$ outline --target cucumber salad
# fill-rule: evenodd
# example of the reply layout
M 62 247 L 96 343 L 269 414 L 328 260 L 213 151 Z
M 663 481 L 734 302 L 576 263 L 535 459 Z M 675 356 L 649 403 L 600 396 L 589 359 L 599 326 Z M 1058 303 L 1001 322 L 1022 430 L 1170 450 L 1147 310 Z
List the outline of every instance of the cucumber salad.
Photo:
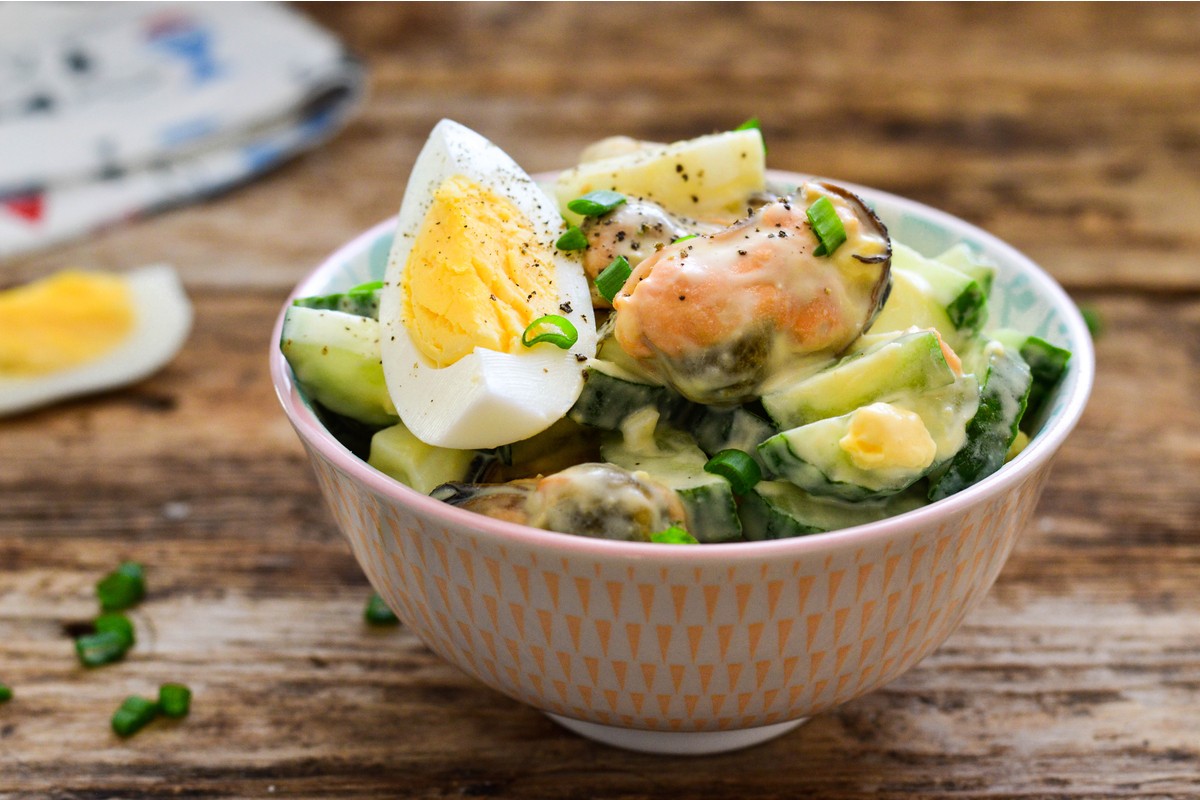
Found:
M 729 131 L 665 145 L 614 136 L 588 148 L 576 166 L 539 185 L 496 145 L 454 121 L 437 124 L 412 169 L 384 276 L 341 293 L 296 299 L 285 314 L 280 345 L 300 388 L 332 435 L 371 466 L 416 490 L 473 512 L 566 534 L 661 543 L 718 543 L 800 536 L 872 522 L 945 498 L 992 474 L 1023 448 L 1071 354 L 1038 336 L 987 327 L 994 267 L 962 243 L 943 253 L 922 254 L 893 239 L 870 207 L 850 190 L 821 180 L 779 186 L 767 178 L 762 134 L 755 120 Z

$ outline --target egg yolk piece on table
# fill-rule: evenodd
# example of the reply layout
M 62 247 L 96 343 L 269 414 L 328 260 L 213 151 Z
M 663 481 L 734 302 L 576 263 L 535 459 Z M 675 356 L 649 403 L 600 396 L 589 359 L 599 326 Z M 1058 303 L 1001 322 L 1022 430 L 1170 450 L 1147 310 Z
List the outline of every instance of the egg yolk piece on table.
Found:
M 499 352 L 516 353 L 522 351 L 521 335 L 533 320 L 557 310 L 557 293 L 552 274 L 552 252 L 539 241 L 531 223 L 512 202 L 459 174 L 448 178 L 437 190 L 411 250 L 403 280 L 403 319 L 417 349 L 437 367 L 450 366 L 479 347 Z
M 134 311 L 129 287 L 119 276 L 71 270 L 29 284 L 0 292 L 0 373 L 13 376 L 45 375 L 87 362 L 115 348 L 128 336 L 134 325 Z
M 67 270 L 34 282 L 0 292 L 0 416 L 22 412 L 74 396 L 115 388 L 146 377 L 167 363 L 184 344 L 192 322 L 192 307 L 174 269 L 166 265 L 155 265 L 120 274 Z

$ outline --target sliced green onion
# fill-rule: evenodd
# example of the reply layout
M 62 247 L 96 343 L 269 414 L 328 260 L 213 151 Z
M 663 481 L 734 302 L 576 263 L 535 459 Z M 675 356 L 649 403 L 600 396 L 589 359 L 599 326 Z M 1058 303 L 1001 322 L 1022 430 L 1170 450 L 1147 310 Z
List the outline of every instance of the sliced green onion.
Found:
M 809 206 L 806 212 L 808 219 L 819 242 L 819 246 L 814 251 L 814 255 L 821 256 L 831 255 L 847 238 L 844 226 L 830 198 L 823 196 Z
M 626 202 L 626 197 L 620 193 L 608 190 L 596 190 L 568 202 L 567 206 L 569 210 L 582 216 L 600 216 L 607 213 Z
M 521 342 L 526 348 L 542 342 L 549 342 L 562 349 L 569 349 L 578 341 L 578 332 L 574 325 L 566 318 L 560 315 L 550 314 L 535 319 L 523 332 Z M 550 328 L 539 333 L 542 328 Z
M 113 632 L 120 636 L 127 650 L 133 646 L 136 640 L 134 625 L 127 616 L 118 612 L 110 612 L 98 616 L 94 622 L 95 633 Z
M 351 296 L 372 294 L 383 288 L 383 281 L 377 280 L 358 285 L 348 290 L 346 294 Z
M 570 226 L 566 232 L 560 236 L 555 245 L 557 249 L 564 251 L 582 250 L 587 248 L 588 244 L 586 236 L 578 226 Z
M 124 562 L 114 571 L 97 583 L 96 592 L 103 611 L 119 611 L 132 607 L 142 600 L 145 594 L 144 571 L 140 564 L 133 562 Z
M 4 703 L 9 701 L 14 697 L 13 691 L 10 687 L 0 682 L 0 703 Z
M 667 544 L 699 544 L 698 540 L 696 539 L 682 527 L 678 525 L 674 525 L 664 530 L 651 534 L 650 541 L 654 543 Z
M 697 234 L 690 234 L 678 238 L 673 240 L 671 244 L 674 244 L 692 239 L 697 238 Z
M 86 667 L 92 668 L 112 663 L 121 660 L 129 649 L 125 642 L 125 637 L 115 631 L 109 630 L 79 637 L 75 642 L 76 653 L 81 663 Z
M 722 476 L 728 480 L 735 494 L 740 495 L 745 494 L 757 484 L 762 478 L 761 470 L 757 462 L 747 453 L 738 449 L 727 449 L 719 452 L 710 459 L 704 466 L 705 471 Z
M 401 622 L 388 606 L 380 595 L 376 593 L 371 595 L 364 610 L 364 619 L 369 625 L 384 626 L 392 626 L 397 625 Z
M 632 271 L 629 263 L 624 256 L 617 256 L 596 278 L 594 282 L 597 290 L 603 297 L 611 303 L 615 297 L 621 290 L 630 276 Z
M 131 736 L 153 720 L 158 714 L 160 709 L 157 703 L 140 696 L 135 695 L 127 698 L 114 714 L 111 721 L 113 731 L 123 737 Z
M 158 703 L 159 709 L 164 716 L 174 719 L 183 718 L 189 714 L 192 691 L 185 685 L 177 683 L 167 683 L 160 686 Z

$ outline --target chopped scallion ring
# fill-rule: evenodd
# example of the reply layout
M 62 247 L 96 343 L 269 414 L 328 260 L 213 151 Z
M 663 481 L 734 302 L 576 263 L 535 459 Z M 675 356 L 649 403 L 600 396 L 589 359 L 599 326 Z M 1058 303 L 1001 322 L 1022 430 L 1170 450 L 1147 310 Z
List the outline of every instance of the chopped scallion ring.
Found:
M 111 722 L 112 728 L 119 736 L 126 737 L 133 735 L 157 716 L 160 710 L 158 704 L 143 697 L 135 695 L 127 698 L 113 716 Z
M 76 653 L 81 663 L 86 667 L 92 668 L 109 664 L 121 660 L 129 649 L 124 635 L 111 630 L 80 636 L 75 642 Z
M 650 541 L 654 543 L 667 544 L 699 544 L 698 540 L 693 537 L 687 530 L 678 525 L 674 525 L 662 531 L 656 532 L 651 534 Z
M 597 290 L 610 304 L 623 287 L 631 274 L 632 270 L 625 256 L 617 256 L 596 278 L 594 282 Z
M 722 476 L 728 480 L 735 494 L 740 495 L 747 493 L 762 479 L 761 469 L 756 461 L 747 453 L 738 449 L 727 449 L 719 452 L 710 459 L 704 466 L 705 471 Z
M 555 244 L 556 248 L 562 251 L 567 251 L 582 250 L 587 248 L 588 244 L 586 236 L 578 226 L 570 226 L 566 232 L 559 237 Z
M 674 244 L 692 239 L 697 238 L 697 234 L 690 234 L 678 238 L 673 240 L 671 244 Z
M 398 625 L 401 621 L 388 606 L 380 595 L 375 592 L 369 599 L 364 611 L 364 619 L 369 625 L 384 626 Z
M 144 571 L 140 564 L 133 562 L 124 562 L 115 570 L 96 584 L 96 592 L 103 611 L 120 611 L 135 605 L 143 599 L 145 592 Z
M 609 212 L 626 202 L 626 197 L 620 193 L 608 190 L 596 190 L 570 201 L 567 206 L 570 211 L 583 216 L 600 216 Z
M 808 207 L 805 213 L 820 244 L 814 251 L 814 255 L 821 256 L 829 256 L 846 240 L 847 236 L 844 226 L 833 204 L 828 197 L 821 197 Z
M 566 318 L 560 315 L 550 314 L 534 320 L 525 330 L 522 335 L 521 342 L 526 348 L 542 342 L 548 342 L 562 349 L 569 349 L 578 341 L 578 332 L 574 325 Z
M 96 633 L 112 632 L 120 636 L 127 650 L 136 643 L 135 629 L 130 619 L 124 614 L 117 612 L 111 612 L 99 615 L 94 622 L 94 628 Z
M 185 685 L 177 683 L 167 683 L 160 685 L 158 705 L 162 714 L 168 718 L 177 719 L 187 716 L 190 710 L 190 704 L 193 692 Z

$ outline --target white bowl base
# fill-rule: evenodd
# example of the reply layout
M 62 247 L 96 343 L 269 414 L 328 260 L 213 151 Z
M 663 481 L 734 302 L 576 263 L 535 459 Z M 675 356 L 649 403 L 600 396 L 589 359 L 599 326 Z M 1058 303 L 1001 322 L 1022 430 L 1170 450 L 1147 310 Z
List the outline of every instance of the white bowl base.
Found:
M 760 727 L 723 731 L 675 732 L 626 728 L 573 719 L 545 712 L 552 720 L 575 733 L 603 744 L 638 752 L 675 755 L 703 755 L 733 751 L 757 745 L 787 733 L 807 721 L 807 717 Z

